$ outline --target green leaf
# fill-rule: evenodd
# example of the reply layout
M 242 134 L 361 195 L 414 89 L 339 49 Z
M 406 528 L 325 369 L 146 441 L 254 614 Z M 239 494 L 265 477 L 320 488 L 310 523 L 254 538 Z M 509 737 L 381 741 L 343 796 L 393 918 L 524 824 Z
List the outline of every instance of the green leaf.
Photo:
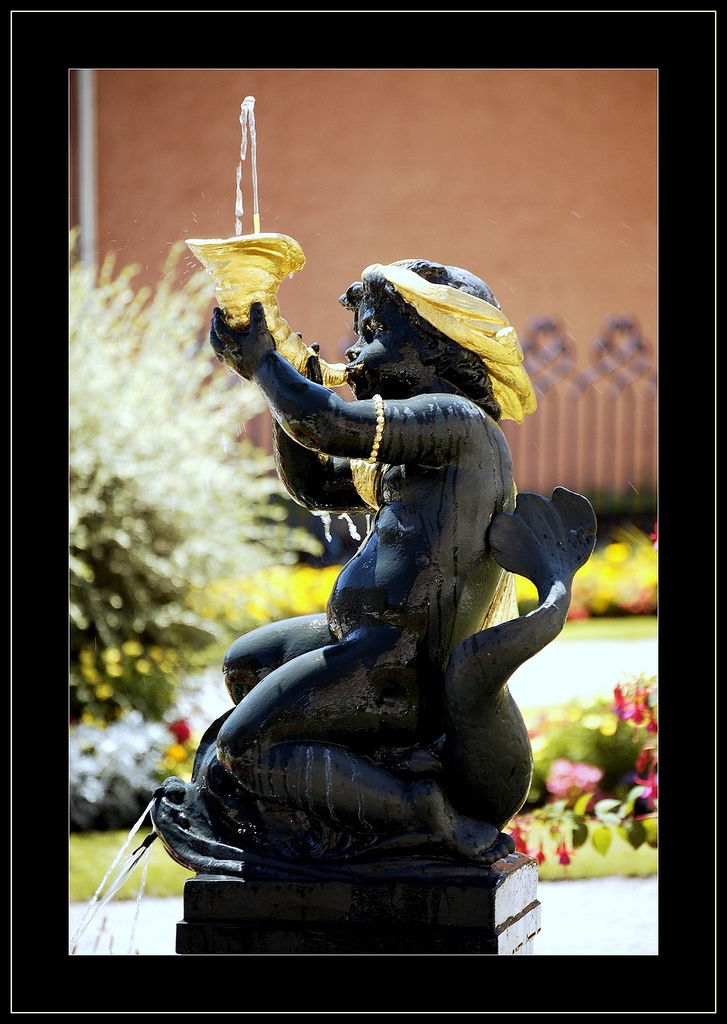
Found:
M 625 817 L 633 812 L 635 802 L 646 790 L 646 786 L 635 786 L 630 791 L 620 810 L 621 817 Z
M 655 849 L 658 845 L 658 827 L 656 817 L 647 817 L 640 820 L 644 828 L 648 845 Z
M 623 823 L 618 829 L 619 834 L 636 850 L 646 841 L 646 830 L 640 820 L 631 820 Z
M 574 805 L 573 809 L 576 815 L 580 816 L 586 813 L 586 808 L 592 797 L 592 793 L 583 793 L 578 799 Z
M 579 848 L 585 844 L 589 835 L 589 831 L 585 822 L 579 822 L 574 825 L 572 835 L 572 844 L 573 848 Z
M 591 837 L 594 847 L 600 854 L 605 856 L 611 846 L 612 840 L 612 831 L 607 827 L 602 825 L 595 828 L 592 833 Z

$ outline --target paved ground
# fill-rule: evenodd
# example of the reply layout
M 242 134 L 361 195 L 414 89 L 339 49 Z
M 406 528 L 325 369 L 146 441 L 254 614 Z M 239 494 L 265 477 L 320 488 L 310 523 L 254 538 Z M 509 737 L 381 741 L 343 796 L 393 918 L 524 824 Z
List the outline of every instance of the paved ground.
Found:
M 538 895 L 542 908 L 542 931 L 535 941 L 535 955 L 657 955 L 657 878 L 612 878 L 540 882 Z M 564 641 L 559 638 L 523 667 L 511 678 L 511 690 L 520 707 L 559 703 L 574 697 L 608 696 L 619 679 L 642 673 L 657 674 L 657 640 L 641 640 L 618 643 L 610 641 Z M 111 901 L 90 921 L 77 946 L 76 955 L 175 955 L 175 925 L 183 916 L 182 898 L 159 900 L 143 897 L 140 903 Z M 199 697 L 199 704 L 206 709 L 206 724 L 220 711 L 227 707 L 220 675 L 213 672 Z M 74 936 L 88 906 L 72 905 L 70 909 L 70 936 Z
M 622 679 L 643 674 L 650 676 L 657 674 L 657 638 L 621 642 L 590 640 L 567 640 L 559 637 L 517 670 L 510 680 L 510 689 L 518 705 L 523 708 L 541 705 L 560 704 L 572 698 L 586 699 L 590 697 L 610 696 L 615 685 Z

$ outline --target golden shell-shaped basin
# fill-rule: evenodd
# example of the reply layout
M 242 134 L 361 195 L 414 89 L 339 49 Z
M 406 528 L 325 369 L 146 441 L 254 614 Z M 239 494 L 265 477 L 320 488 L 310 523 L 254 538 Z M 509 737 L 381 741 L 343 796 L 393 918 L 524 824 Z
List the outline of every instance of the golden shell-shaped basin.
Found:
M 267 323 L 280 354 L 300 372 L 305 373 L 308 360 L 313 353 L 291 329 L 280 313 L 278 302 L 278 290 L 283 280 L 302 269 L 305 264 L 305 257 L 298 242 L 286 235 L 275 233 L 259 233 L 224 239 L 187 239 L 187 245 L 214 280 L 216 300 L 232 326 L 241 329 L 248 326 L 250 305 L 254 302 L 261 302 L 265 311 Z M 324 385 L 338 386 L 346 382 L 346 368 L 343 364 L 331 365 L 321 359 L 320 363 Z

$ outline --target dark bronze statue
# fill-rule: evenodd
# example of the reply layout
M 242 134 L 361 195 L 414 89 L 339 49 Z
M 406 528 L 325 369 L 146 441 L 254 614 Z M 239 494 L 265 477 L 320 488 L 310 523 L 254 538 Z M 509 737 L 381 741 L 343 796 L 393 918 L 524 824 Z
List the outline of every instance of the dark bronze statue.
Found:
M 243 378 L 256 382 L 272 413 L 277 470 L 291 496 L 316 512 L 370 514 L 370 527 L 357 552 L 339 573 L 325 613 L 273 623 L 239 638 L 227 652 L 223 670 L 234 706 L 205 734 L 198 752 L 191 785 L 172 778 L 157 792 L 153 812 L 154 825 L 172 858 L 199 872 L 308 878 L 394 877 L 418 872 L 437 877 L 482 872 L 515 849 L 504 828 L 527 799 L 533 763 L 527 731 L 506 683 L 516 669 L 558 635 L 567 617 L 573 574 L 587 561 L 595 543 L 595 516 L 586 498 L 558 487 L 550 498 L 515 492 L 509 447 L 497 421 L 504 415 L 520 421 L 536 404 L 516 337 L 486 284 L 465 271 L 420 260 L 369 268 L 340 300 L 353 314 L 357 341 L 348 351 L 347 381 L 357 400 L 348 402 L 324 385 L 314 354 L 302 374 L 277 352 L 261 304 L 252 304 L 248 329 L 233 329 L 217 308 L 209 339 L 218 358 Z M 533 580 L 540 596 L 538 609 L 521 618 L 512 602 L 514 572 Z

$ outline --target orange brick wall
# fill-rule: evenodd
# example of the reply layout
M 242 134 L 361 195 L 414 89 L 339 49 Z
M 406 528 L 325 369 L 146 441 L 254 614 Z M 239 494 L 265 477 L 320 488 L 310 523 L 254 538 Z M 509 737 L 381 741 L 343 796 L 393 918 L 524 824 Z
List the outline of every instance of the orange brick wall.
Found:
M 246 95 L 255 96 L 261 230 L 287 232 L 300 242 L 308 260 L 303 271 L 283 284 L 278 297 L 283 315 L 308 343 L 319 341 L 323 356 L 336 362 L 349 340 L 350 315 L 338 305 L 338 297 L 368 264 L 418 256 L 465 267 L 486 280 L 519 333 L 534 314 L 559 316 L 576 354 L 577 370 L 589 364 L 591 343 L 609 314 L 627 312 L 638 319 L 645 341 L 656 347 L 657 258 L 657 71 L 649 70 L 102 70 L 96 71 L 98 170 L 98 249 L 118 251 L 120 261 L 141 264 L 140 280 L 154 284 L 170 244 L 187 237 L 234 236 L 235 175 L 240 147 L 239 105 Z M 252 231 L 250 165 L 244 165 L 245 232 Z M 557 482 L 569 484 L 568 451 Z M 78 214 L 77 194 L 71 193 L 71 219 Z

